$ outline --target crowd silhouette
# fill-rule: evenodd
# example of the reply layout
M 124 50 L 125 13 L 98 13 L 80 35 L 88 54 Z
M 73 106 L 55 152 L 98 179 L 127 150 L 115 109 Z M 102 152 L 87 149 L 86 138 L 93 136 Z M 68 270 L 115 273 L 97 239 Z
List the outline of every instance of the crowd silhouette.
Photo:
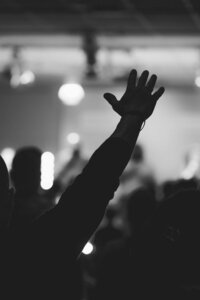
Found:
M 127 87 L 120 101 L 113 94 L 105 93 L 104 97 L 115 112 L 120 115 L 120 120 L 114 131 L 93 154 L 89 160 L 81 158 L 80 149 L 75 149 L 70 161 L 61 171 L 55 180 L 52 188 L 45 192 L 40 186 L 42 150 L 32 146 L 23 147 L 17 151 L 9 174 L 4 160 L 0 156 L 0 196 L 1 270 L 1 293 L 3 299 L 73 299 L 77 300 L 160 299 L 200 299 L 200 220 L 199 216 L 200 206 L 200 195 L 198 178 L 172 180 L 164 182 L 161 186 L 157 185 L 153 174 L 144 163 L 144 154 L 142 146 L 137 143 L 137 139 L 146 121 L 152 114 L 159 98 L 164 94 L 164 87 L 155 90 L 157 75 L 151 75 L 145 69 L 139 77 L 136 70 L 132 70 L 127 81 Z M 89 240 L 93 245 L 90 255 L 84 255 L 83 250 Z M 116 205 L 111 204 L 119 185 L 121 188 Z

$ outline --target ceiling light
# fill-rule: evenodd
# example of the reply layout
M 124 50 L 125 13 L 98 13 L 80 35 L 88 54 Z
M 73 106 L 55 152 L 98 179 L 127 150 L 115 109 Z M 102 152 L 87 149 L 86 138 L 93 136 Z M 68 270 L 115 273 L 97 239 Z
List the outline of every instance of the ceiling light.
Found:
M 81 102 L 85 95 L 84 89 L 83 88 L 80 84 L 76 83 L 67 83 L 63 85 L 62 85 L 59 90 L 58 92 L 58 96 L 62 102 L 66 105 L 68 105 L 72 106 L 77 105 Z
M 68 140 L 69 144 L 74 145 L 79 143 L 80 139 L 80 138 L 79 134 L 78 134 L 74 132 L 70 133 L 67 135 L 67 142 Z

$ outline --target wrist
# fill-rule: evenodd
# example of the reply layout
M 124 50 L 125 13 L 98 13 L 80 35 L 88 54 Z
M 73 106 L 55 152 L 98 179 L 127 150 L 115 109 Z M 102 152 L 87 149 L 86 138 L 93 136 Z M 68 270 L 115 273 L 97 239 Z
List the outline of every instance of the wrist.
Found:
M 125 114 L 121 117 L 128 117 L 129 119 L 132 118 L 140 120 L 143 122 L 147 119 L 146 118 L 144 114 L 139 111 L 129 111 L 131 112 L 123 113 Z
M 139 115 L 125 114 L 127 115 L 122 116 L 121 119 L 112 135 L 112 137 L 116 137 L 120 138 L 124 140 L 129 144 L 132 145 L 136 140 L 138 136 L 142 126 L 144 119 Z
M 129 113 L 125 114 L 121 117 L 121 121 L 125 123 L 129 123 L 128 124 L 132 123 L 136 124 L 136 123 L 140 124 L 140 123 L 142 124 L 145 120 L 144 115 L 143 117 L 142 113 L 136 112 L 134 113 Z

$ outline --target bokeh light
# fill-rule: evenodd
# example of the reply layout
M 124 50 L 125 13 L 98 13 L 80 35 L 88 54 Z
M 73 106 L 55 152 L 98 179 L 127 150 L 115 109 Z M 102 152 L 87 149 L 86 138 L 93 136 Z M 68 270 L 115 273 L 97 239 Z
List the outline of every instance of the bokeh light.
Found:
M 58 92 L 58 96 L 62 102 L 66 105 L 72 106 L 77 105 L 81 102 L 85 95 L 84 89 L 83 88 L 80 84 L 74 83 L 68 83 L 61 86 Z
M 54 153 L 49 152 L 45 152 L 42 154 L 41 161 L 41 185 L 42 189 L 46 190 L 50 189 L 53 185 L 54 179 L 54 164 L 55 158 L 53 154 Z
M 94 249 L 94 247 L 89 241 L 85 246 L 82 251 L 83 254 L 88 255 L 92 253 Z
M 21 74 L 20 79 L 20 83 L 24 85 L 29 84 L 35 81 L 35 76 L 33 72 L 29 70 L 28 70 L 26 71 L 25 71 Z
M 74 145 L 79 143 L 80 141 L 80 137 L 78 133 L 72 132 L 67 135 L 67 140 L 69 144 Z

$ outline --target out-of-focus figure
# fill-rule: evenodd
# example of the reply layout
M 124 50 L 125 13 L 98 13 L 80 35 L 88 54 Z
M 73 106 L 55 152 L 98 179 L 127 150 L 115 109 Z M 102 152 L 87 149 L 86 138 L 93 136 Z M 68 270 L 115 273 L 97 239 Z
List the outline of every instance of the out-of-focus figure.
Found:
M 125 170 L 120 179 L 120 186 L 116 193 L 113 201 L 111 202 L 116 208 L 120 213 L 118 216 L 118 223 L 119 225 L 126 235 L 127 228 L 126 223 L 126 208 L 127 202 L 133 192 L 139 189 L 147 188 L 147 189 L 152 191 L 156 198 L 156 192 L 157 187 L 156 180 L 155 180 L 153 171 L 146 161 L 144 152 L 143 148 L 140 144 L 136 144 L 130 160 Z
M 31 223 L 46 211 L 53 207 L 53 203 L 48 198 L 43 195 L 40 187 L 41 173 L 41 161 L 42 151 L 36 147 L 31 146 L 25 147 L 19 149 L 16 153 L 12 163 L 11 176 L 12 181 L 16 191 L 14 199 L 14 207 L 11 224 L 13 228 L 24 226 Z
M 121 178 L 121 184 L 123 191 L 124 194 L 128 194 L 134 190 L 139 189 L 137 188 L 143 187 L 154 188 L 155 182 L 154 175 L 152 170 L 146 161 L 143 147 L 139 144 L 137 144 L 133 152 L 131 159 L 124 172 Z
M 80 174 L 88 161 L 83 155 L 81 146 L 82 145 L 78 144 L 72 149 L 72 153 L 70 158 L 61 169 L 58 174 L 56 178 L 56 181 L 59 182 L 60 187 L 63 191 L 66 187 L 66 186 L 70 185 L 75 178 Z

